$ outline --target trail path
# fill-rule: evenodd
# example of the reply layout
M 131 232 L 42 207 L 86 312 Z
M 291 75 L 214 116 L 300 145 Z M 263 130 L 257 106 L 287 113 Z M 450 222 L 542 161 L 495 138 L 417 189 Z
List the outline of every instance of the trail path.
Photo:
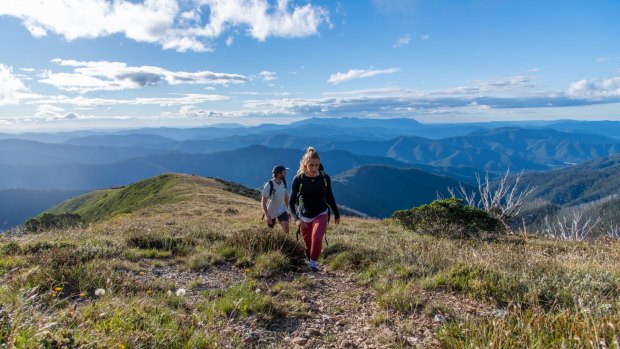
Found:
M 305 311 L 274 320 L 266 324 L 253 316 L 232 319 L 222 332 L 236 333 L 244 340 L 244 347 L 305 348 L 392 348 L 396 347 L 435 348 L 441 347 L 434 334 L 441 323 L 434 315 L 424 311 L 423 307 L 406 313 L 388 310 L 378 305 L 375 291 L 369 287 L 362 286 L 353 279 L 352 274 L 323 271 L 317 273 L 308 272 L 283 274 L 274 279 L 259 279 L 260 292 L 271 294 L 276 302 L 285 300 L 282 295 L 271 293 L 271 287 L 278 281 L 293 281 L 297 278 L 304 278 L 305 287 L 298 292 L 298 302 Z M 247 279 L 243 269 L 227 265 L 212 268 L 200 273 L 188 271 L 184 268 L 173 264 L 164 264 L 147 270 L 145 277 L 172 280 L 178 288 L 186 288 L 192 282 L 200 281 L 198 286 L 187 290 L 187 296 L 191 302 L 198 300 L 204 290 L 226 288 Z M 491 307 L 483 307 L 460 295 L 446 292 L 419 290 L 415 289 L 411 292 L 418 292 L 421 300 L 442 304 L 452 309 L 457 316 L 478 315 L 492 311 Z

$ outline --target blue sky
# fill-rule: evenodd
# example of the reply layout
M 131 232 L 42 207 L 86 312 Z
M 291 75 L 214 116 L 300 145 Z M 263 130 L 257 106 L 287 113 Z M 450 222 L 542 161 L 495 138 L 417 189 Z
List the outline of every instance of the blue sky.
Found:
M 502 120 L 599 119 L 620 120 L 620 2 L 616 0 L 583 1 L 435 0 L 377 0 L 337 1 L 198 0 L 118 1 L 90 0 L 60 1 L 3 0 L 0 4 L 0 131 L 135 127 L 150 126 L 195 126 L 229 122 L 252 124 L 269 122 L 282 123 L 308 117 L 414 118 L 423 122 L 464 122 Z

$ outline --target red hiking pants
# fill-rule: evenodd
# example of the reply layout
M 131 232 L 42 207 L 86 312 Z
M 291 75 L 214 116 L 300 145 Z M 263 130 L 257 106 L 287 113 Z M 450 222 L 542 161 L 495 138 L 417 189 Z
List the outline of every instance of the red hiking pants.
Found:
M 322 247 L 322 242 L 327 228 L 328 218 L 328 214 L 323 214 L 316 217 L 311 223 L 307 223 L 307 228 L 301 229 L 304 239 L 306 249 L 306 253 L 307 257 L 311 260 L 317 261 L 321 253 Z

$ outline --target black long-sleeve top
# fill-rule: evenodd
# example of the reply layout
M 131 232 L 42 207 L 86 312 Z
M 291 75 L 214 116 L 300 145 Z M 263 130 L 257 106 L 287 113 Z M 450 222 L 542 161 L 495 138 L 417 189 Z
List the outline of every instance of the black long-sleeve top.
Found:
M 339 218 L 340 216 L 332 190 L 331 179 L 327 174 L 321 173 L 315 177 L 309 177 L 304 174 L 296 176 L 293 181 L 291 195 L 289 201 L 290 212 L 295 220 L 299 220 L 299 214 L 308 218 L 313 218 L 326 211 L 329 205 L 333 213 L 335 218 Z

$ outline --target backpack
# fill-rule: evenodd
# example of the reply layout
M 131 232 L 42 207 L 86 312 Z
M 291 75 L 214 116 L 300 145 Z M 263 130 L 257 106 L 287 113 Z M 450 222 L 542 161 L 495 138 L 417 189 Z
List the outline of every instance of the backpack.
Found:
M 273 182 L 273 179 L 270 179 L 269 181 L 270 191 L 269 198 L 270 198 L 275 194 L 275 190 Z M 286 180 L 285 178 L 281 179 L 283 180 L 285 191 L 287 190 L 287 185 Z

